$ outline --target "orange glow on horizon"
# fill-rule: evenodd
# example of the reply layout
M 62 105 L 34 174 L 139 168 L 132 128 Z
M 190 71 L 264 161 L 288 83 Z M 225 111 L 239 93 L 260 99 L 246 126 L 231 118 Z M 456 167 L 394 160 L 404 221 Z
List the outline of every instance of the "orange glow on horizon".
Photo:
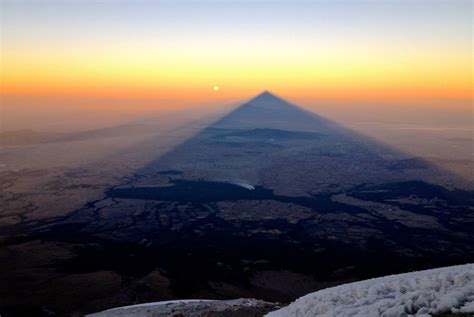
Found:
M 376 58 L 338 57 L 309 60 L 279 59 L 263 65 L 249 59 L 247 64 L 241 63 L 226 65 L 225 61 L 208 63 L 196 60 L 190 55 L 183 64 L 178 60 L 171 64 L 165 59 L 146 60 L 131 56 L 127 58 L 109 59 L 86 57 L 79 57 L 68 59 L 66 55 L 60 58 L 4 54 L 2 63 L 1 82 L 2 94 L 76 95 L 185 99 L 203 100 L 208 99 L 241 97 L 266 89 L 278 92 L 283 95 L 296 96 L 304 98 L 371 99 L 438 98 L 468 99 L 473 97 L 472 74 L 469 70 L 472 63 L 469 56 L 449 56 L 444 63 L 426 58 L 406 60 L 398 59 L 380 61 Z M 214 89 L 216 80 L 225 88 L 217 94 Z
M 435 21 L 442 12 L 428 14 L 424 6 L 409 25 L 400 25 L 398 20 L 385 22 L 379 19 L 381 14 L 390 20 L 392 12 L 386 8 L 371 14 L 372 5 L 360 12 L 367 22 L 348 9 L 333 12 L 330 5 L 326 10 L 336 18 L 348 14 L 355 14 L 352 24 L 356 32 L 336 19 L 333 23 L 314 25 L 313 15 L 318 14 L 316 8 L 303 22 L 294 16 L 289 20 L 295 25 L 288 29 L 270 14 L 267 18 L 268 29 L 261 29 L 259 15 L 250 28 L 239 19 L 240 28 L 219 19 L 221 11 L 209 13 L 207 9 L 200 13 L 209 19 L 209 26 L 220 26 L 208 30 L 206 25 L 182 28 L 174 20 L 145 19 L 144 24 L 137 17 L 148 17 L 143 10 L 133 20 L 121 6 L 111 6 L 125 18 L 123 33 L 116 32 L 115 20 L 99 21 L 87 30 L 89 24 L 85 18 L 95 11 L 85 7 L 83 19 L 75 24 L 61 18 L 61 13 L 74 15 L 72 8 L 64 4 L 56 14 L 47 15 L 53 25 L 44 25 L 39 11 L 29 16 L 23 11 L 18 11 L 17 21 L 12 19 L 3 39 L 0 74 L 0 90 L 3 95 L 51 95 L 132 98 L 156 98 L 180 100 L 210 100 L 244 98 L 265 90 L 294 98 L 392 100 L 415 99 L 473 99 L 473 75 L 472 44 L 464 37 L 468 35 L 464 24 L 456 25 L 459 19 L 445 18 L 446 25 L 438 27 L 441 33 L 433 32 L 433 25 L 425 26 L 421 16 Z M 179 10 L 177 16 L 189 14 L 188 19 L 196 18 L 192 11 L 186 12 Z M 229 13 L 224 5 L 220 10 L 232 17 L 234 9 Z M 134 27 L 146 33 L 126 32 Z M 302 6 L 297 17 L 307 11 Z M 63 32 L 61 28 L 51 26 L 61 26 L 71 31 Z M 218 84 L 221 89 L 216 94 L 214 87 Z M 400 11 L 401 16 L 406 17 L 405 11 Z M 156 29 L 144 28 L 151 25 Z

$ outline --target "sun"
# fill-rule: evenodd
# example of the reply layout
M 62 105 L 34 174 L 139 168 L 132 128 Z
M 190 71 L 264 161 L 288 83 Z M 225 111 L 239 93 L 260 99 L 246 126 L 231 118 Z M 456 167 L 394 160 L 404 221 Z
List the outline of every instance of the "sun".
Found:
M 214 86 L 213 89 L 215 92 L 219 91 L 220 90 L 219 86 Z

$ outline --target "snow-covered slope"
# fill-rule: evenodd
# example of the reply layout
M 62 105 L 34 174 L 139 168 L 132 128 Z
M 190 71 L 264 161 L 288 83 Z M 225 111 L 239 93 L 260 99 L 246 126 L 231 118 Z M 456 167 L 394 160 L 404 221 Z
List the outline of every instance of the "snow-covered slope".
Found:
M 101 312 L 89 315 L 89 317 L 160 317 L 179 316 L 192 317 L 215 316 L 231 316 L 236 317 L 261 316 L 270 311 L 281 307 L 276 304 L 253 299 L 236 299 L 234 300 L 179 300 L 156 302 L 135 305 L 111 309 Z
M 381 316 L 429 316 L 436 314 L 448 312 L 459 313 L 474 313 L 474 264 L 463 265 L 395 275 L 342 285 L 318 291 L 301 297 L 288 306 L 276 311 L 270 312 L 266 317 L 286 317 L 291 316 L 300 317 L 319 316 L 323 317 L 336 316 L 358 316 L 362 317 Z
M 122 316 L 141 317 L 184 316 L 188 317 L 221 316 L 225 317 L 232 316 L 236 317 L 261 316 L 268 312 L 267 317 L 365 317 L 430 316 L 445 313 L 463 313 L 474 316 L 474 264 L 467 264 L 423 271 L 394 275 L 347 284 L 318 291 L 301 297 L 291 304 L 283 308 L 277 303 L 271 303 L 253 299 L 217 300 L 180 300 L 149 303 L 117 308 L 90 315 L 96 317 L 118 317 Z

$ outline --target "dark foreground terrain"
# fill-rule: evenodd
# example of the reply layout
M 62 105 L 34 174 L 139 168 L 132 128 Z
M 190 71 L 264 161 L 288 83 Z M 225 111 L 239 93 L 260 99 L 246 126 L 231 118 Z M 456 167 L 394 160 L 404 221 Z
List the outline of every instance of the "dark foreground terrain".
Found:
M 268 93 L 263 93 L 115 185 L 107 188 L 94 199 L 85 201 L 83 206 L 59 216 L 11 223 L 1 226 L 0 269 L 0 313 L 4 316 L 81 314 L 134 303 L 181 298 L 209 298 L 222 299 L 250 297 L 271 301 L 287 302 L 311 291 L 350 281 L 419 269 L 474 262 L 474 192 L 466 182 L 421 159 L 399 152 L 298 108 Z M 30 207 L 17 196 L 5 196 L 6 216 Z M 43 203 L 55 204 L 54 199 Z

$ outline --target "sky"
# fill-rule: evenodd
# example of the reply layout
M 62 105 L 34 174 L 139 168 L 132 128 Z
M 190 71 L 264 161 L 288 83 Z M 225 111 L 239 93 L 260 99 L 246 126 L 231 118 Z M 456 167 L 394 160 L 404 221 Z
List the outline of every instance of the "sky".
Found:
M 473 2 L 460 0 L 431 1 L 413 0 L 379 1 L 149 1 L 1 0 L 1 93 L 5 96 L 59 96 L 174 99 L 201 101 L 251 96 L 263 90 L 269 90 L 290 98 L 372 100 L 464 100 L 472 98 L 472 26 Z

